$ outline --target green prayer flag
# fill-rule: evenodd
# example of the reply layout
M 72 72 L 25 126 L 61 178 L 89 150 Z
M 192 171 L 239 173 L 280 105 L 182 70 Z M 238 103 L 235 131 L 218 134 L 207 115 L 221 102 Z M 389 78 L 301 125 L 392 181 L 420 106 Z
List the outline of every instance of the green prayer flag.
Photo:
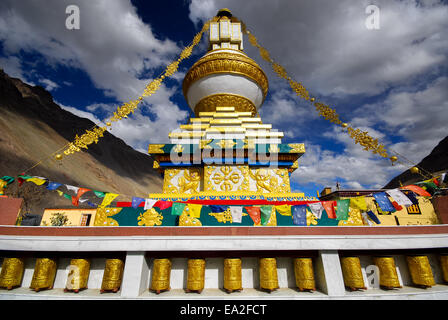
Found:
M 261 221 L 262 225 L 266 225 L 268 223 L 272 213 L 272 206 L 262 206 L 260 207 L 261 217 Z
M 72 200 L 72 196 L 64 193 L 63 196 L 68 199 L 71 200 Z
M 350 205 L 350 199 L 347 199 L 343 200 L 337 200 L 337 209 L 336 214 L 337 220 L 347 220 L 348 218 L 348 213 Z
M 94 193 L 97 197 L 101 198 L 105 197 L 105 193 L 103 192 L 98 191 L 94 191 Z
M 172 206 L 172 209 L 171 214 L 174 215 L 181 216 L 183 212 L 186 205 L 187 204 L 183 203 L 174 202 Z

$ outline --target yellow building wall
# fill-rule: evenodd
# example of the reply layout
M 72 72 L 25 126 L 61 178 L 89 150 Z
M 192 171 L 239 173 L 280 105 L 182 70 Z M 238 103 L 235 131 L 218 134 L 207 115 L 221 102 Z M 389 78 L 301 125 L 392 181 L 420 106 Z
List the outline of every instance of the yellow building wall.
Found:
M 81 220 L 83 214 L 89 214 L 91 215 L 90 219 L 89 226 L 93 226 L 95 221 L 96 209 L 45 209 L 41 222 L 40 226 L 51 226 L 51 219 L 54 213 L 63 213 L 68 219 L 67 226 L 81 226 Z
M 398 219 L 398 225 L 430 225 L 439 224 L 440 222 L 430 200 L 424 197 L 417 196 L 418 202 L 418 208 L 420 210 L 420 214 L 409 214 L 407 208 L 403 207 L 403 209 L 386 215 L 382 214 L 378 209 L 376 205 L 373 197 L 365 197 L 368 210 L 374 212 L 377 216 L 381 223 L 378 225 L 373 222 L 373 226 L 396 225 Z M 361 217 L 359 210 L 350 208 L 349 216 L 350 218 L 346 221 L 341 221 L 338 225 L 369 225 Z M 343 199 L 350 199 L 350 197 L 340 198 Z M 390 202 L 395 200 L 389 197 Z M 417 208 L 410 208 L 413 209 L 417 209 Z

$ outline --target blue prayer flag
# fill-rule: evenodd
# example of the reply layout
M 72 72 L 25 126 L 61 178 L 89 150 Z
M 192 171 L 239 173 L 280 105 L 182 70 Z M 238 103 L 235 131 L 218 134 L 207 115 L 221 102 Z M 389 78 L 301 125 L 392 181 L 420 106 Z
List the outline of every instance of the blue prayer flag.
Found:
M 292 213 L 293 221 L 294 225 L 298 225 L 305 226 L 307 225 L 306 216 L 306 209 L 307 205 L 298 205 L 292 207 Z
M 61 183 L 51 182 L 50 181 L 46 187 L 49 190 L 56 190 L 59 186 L 63 185 Z
M 368 211 L 367 213 L 370 218 L 377 224 L 381 224 L 380 220 L 378 218 L 372 211 Z
M 388 198 L 385 192 L 380 192 L 378 193 L 374 193 L 373 195 L 376 201 L 380 207 L 382 211 L 391 212 L 395 212 L 396 210 Z
M 145 201 L 145 199 L 144 198 L 134 197 L 132 199 L 132 206 L 134 209 L 138 208 L 138 207 L 141 203 Z
M 213 213 L 220 213 L 226 211 L 228 208 L 228 206 L 218 205 L 211 205 L 209 206 L 210 208 Z

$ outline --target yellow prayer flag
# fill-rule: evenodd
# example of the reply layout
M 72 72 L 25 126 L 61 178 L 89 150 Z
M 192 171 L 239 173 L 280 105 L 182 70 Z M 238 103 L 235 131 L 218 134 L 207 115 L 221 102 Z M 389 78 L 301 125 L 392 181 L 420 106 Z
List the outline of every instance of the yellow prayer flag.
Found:
M 59 196 L 63 196 L 64 193 L 62 191 L 58 190 L 55 190 L 58 192 Z
M 275 208 L 278 213 L 284 216 L 290 216 L 292 215 L 291 210 L 291 205 L 276 205 Z
M 197 218 L 200 218 L 201 208 L 202 210 L 202 205 L 198 204 L 187 204 L 187 208 L 185 210 L 189 213 L 187 214 L 191 217 Z
M 102 208 L 103 208 L 109 205 L 119 194 L 107 193 L 106 194 L 101 204 L 97 207 Z
M 367 204 L 364 196 L 359 196 L 361 197 L 350 198 L 350 207 L 354 209 L 359 209 L 361 213 L 362 212 L 366 212 L 367 210 Z
M 44 184 L 46 181 L 46 180 L 34 177 L 35 178 L 30 178 L 25 181 L 30 181 L 36 184 L 36 185 L 40 185 L 39 186 Z

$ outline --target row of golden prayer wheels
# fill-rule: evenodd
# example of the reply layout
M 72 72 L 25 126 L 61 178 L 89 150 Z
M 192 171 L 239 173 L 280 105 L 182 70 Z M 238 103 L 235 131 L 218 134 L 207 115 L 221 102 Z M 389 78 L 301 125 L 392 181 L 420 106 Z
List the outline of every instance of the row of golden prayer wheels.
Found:
M 406 256 L 407 265 L 414 285 L 427 289 L 435 284 L 434 278 L 428 257 L 424 255 Z M 30 287 L 30 289 L 37 291 L 53 288 L 57 267 L 56 259 L 48 258 L 37 258 Z M 90 271 L 90 259 L 71 259 L 65 292 L 71 291 L 76 293 L 83 289 L 86 289 Z M 341 264 L 345 287 L 352 291 L 366 289 L 359 257 L 355 256 L 341 257 Z M 21 286 L 24 270 L 24 258 L 4 258 L 0 276 L 0 288 L 12 289 Z M 118 292 L 122 283 L 125 262 L 121 259 L 106 259 L 100 292 Z M 296 287 L 301 291 L 316 291 L 312 258 L 308 257 L 293 258 Z M 380 287 L 384 289 L 401 288 L 393 256 L 376 256 L 373 260 L 379 271 Z M 166 258 L 153 260 L 152 276 L 150 290 L 158 294 L 170 290 L 171 259 Z M 242 260 L 238 258 L 225 258 L 224 263 L 224 290 L 228 293 L 243 290 L 242 283 Z M 278 282 L 276 258 L 259 258 L 259 271 L 260 289 L 271 292 L 279 288 Z M 188 259 L 187 282 L 186 292 L 194 292 L 201 293 L 204 288 L 206 259 Z M 440 259 L 444 282 L 448 283 L 448 255 L 441 255 Z

